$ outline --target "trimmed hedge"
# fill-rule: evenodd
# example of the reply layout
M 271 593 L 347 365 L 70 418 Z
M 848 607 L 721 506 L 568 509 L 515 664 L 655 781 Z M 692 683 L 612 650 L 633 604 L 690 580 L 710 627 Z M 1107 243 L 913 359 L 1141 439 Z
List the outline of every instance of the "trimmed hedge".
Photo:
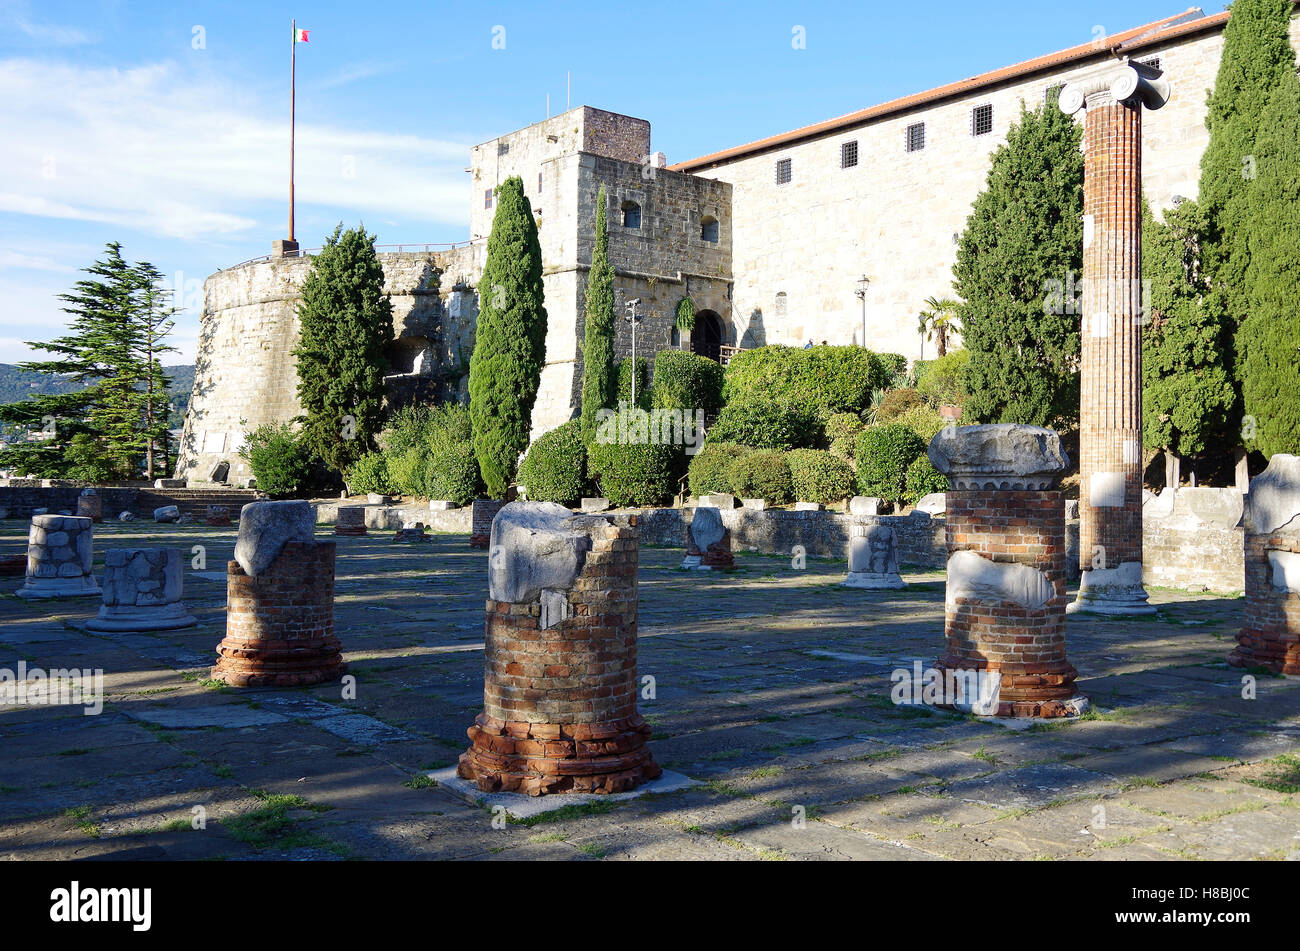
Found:
M 948 492 L 949 480 L 933 466 L 927 455 L 922 454 L 908 467 L 906 475 L 906 500 L 914 506 L 923 496 L 933 493 Z
M 943 429 L 947 422 L 937 411 L 926 404 L 922 403 L 915 406 L 891 420 L 891 422 L 906 426 L 918 434 L 927 444 Z
M 310 486 L 313 473 L 313 458 L 300 437 L 287 423 L 271 424 L 267 423 L 245 436 L 245 443 L 238 454 L 248 462 L 259 490 L 278 498 L 288 497 L 302 492 Z
M 397 412 L 380 438 L 389 489 L 405 495 L 449 500 L 462 505 L 474 500 L 483 486 L 472 444 L 470 411 L 464 406 L 449 403 L 431 407 L 409 406 Z
M 831 453 L 847 462 L 852 462 L 857 436 L 866 428 L 860 416 L 850 413 L 833 414 L 826 420 L 824 428 L 824 438 Z
M 891 421 L 917 406 L 923 405 L 923 399 L 914 388 L 898 388 L 887 391 L 876 413 L 875 418 L 877 422 L 886 422 Z
M 853 495 L 856 481 L 854 469 L 841 459 L 827 451 L 810 449 L 798 449 L 787 453 L 787 462 L 791 475 L 793 491 L 796 500 L 829 504 L 839 502 Z
M 907 426 L 895 423 L 871 426 L 859 436 L 855 452 L 859 488 L 863 495 L 874 495 L 898 504 L 907 498 L 906 478 L 908 469 L 917 458 L 925 452 L 926 442 Z
M 680 468 L 683 454 L 681 447 L 651 443 L 604 443 L 597 441 L 590 447 L 588 460 L 592 472 L 600 486 L 602 495 L 610 500 L 612 505 L 620 507 L 630 506 L 634 507 L 660 505 L 671 501 L 676 489 L 676 476 Z
M 752 450 L 748 447 L 733 443 L 707 442 L 692 459 L 688 467 L 689 485 L 690 493 L 697 497 L 714 492 L 731 493 L 730 467 L 741 456 L 749 454 Z
M 877 355 L 862 347 L 825 345 L 806 348 L 796 348 L 783 345 L 770 345 L 740 352 L 733 357 L 725 371 L 724 401 L 727 405 L 755 402 L 775 402 L 802 406 L 821 418 L 840 412 L 858 412 L 867 406 L 873 390 L 888 385 L 898 364 L 906 365 L 906 359 L 896 355 Z
M 570 506 L 582 499 L 586 486 L 586 451 L 582 440 L 581 420 L 572 420 L 542 435 L 530 448 L 519 470 L 518 481 L 527 488 L 527 496 L 530 501 L 548 501 Z
M 369 452 L 359 458 L 347 471 L 345 480 L 348 487 L 353 493 L 374 493 L 385 494 L 395 491 L 391 483 L 386 458 L 382 452 Z
M 944 357 L 931 361 L 927 361 L 924 374 L 918 371 L 917 384 L 917 392 L 935 407 L 943 405 L 961 405 L 967 397 L 964 381 L 966 369 L 970 361 L 970 352 L 964 349 L 948 352 Z
M 822 435 L 821 427 L 806 407 L 763 400 L 731 402 L 722 408 L 715 423 L 709 430 L 709 440 L 738 443 L 757 449 L 785 450 L 816 445 Z
M 793 485 L 790 468 L 785 453 L 774 450 L 757 450 L 735 460 L 729 471 L 732 493 L 743 498 L 761 498 L 774 505 L 787 503 L 793 500 Z
M 717 413 L 721 405 L 724 374 L 724 368 L 714 360 L 687 351 L 670 349 L 656 353 L 651 391 L 651 403 L 654 408 L 693 410 L 702 409 L 706 417 Z

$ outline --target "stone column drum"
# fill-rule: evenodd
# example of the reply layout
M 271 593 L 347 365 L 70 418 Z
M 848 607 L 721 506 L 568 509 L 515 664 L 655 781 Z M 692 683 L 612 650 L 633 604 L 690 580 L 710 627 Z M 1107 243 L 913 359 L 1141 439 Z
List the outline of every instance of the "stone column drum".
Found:
M 77 516 L 90 518 L 94 524 L 102 522 L 102 499 L 93 488 L 82 489 L 77 501 Z
M 173 548 L 154 548 L 150 549 L 111 549 L 106 552 L 103 585 L 103 602 L 97 617 L 87 622 L 88 630 L 111 632 L 169 630 L 193 626 L 196 622 L 182 603 L 184 562 L 182 550 Z
M 945 617 L 946 652 L 935 665 L 946 673 L 981 678 L 978 713 L 1008 717 L 1056 717 L 1082 713 L 1088 702 L 1075 692 L 1076 669 L 1067 661 L 1065 640 L 1066 548 L 1063 494 L 1055 487 L 1069 464 L 1056 433 L 1048 429 L 1017 424 L 947 427 L 929 444 L 929 459 L 948 479 L 946 534 L 948 554 Z
M 849 525 L 848 574 L 842 586 L 869 589 L 898 589 L 906 586 L 899 573 L 897 536 L 893 529 L 876 518 L 868 517 L 858 517 Z
M 515 502 L 503 507 L 493 523 L 489 564 L 490 598 L 487 603 L 484 711 L 467 731 L 473 745 L 459 759 L 458 774 L 485 791 L 514 791 L 537 795 L 552 793 L 617 793 L 661 775 L 645 742 L 652 731 L 637 712 L 637 592 L 638 534 L 633 516 L 576 515 L 555 503 Z
M 22 599 L 39 599 L 67 597 L 98 596 L 102 593 L 92 573 L 93 555 L 92 520 L 87 517 L 50 515 L 33 515 L 30 529 L 25 583 L 16 593 Z
M 1083 273 L 1080 429 L 1080 582 L 1078 599 L 1069 609 L 1114 614 L 1153 614 L 1142 580 L 1142 405 L 1141 332 L 1143 324 L 1141 266 L 1142 109 L 1160 109 L 1170 96 L 1169 86 L 1158 69 L 1126 59 L 1102 64 L 1074 79 L 1060 94 L 1060 108 L 1069 115 L 1086 108 L 1084 131 L 1085 173 L 1083 231 Z
M 735 563 L 731 548 L 731 534 L 723 523 L 720 509 L 710 506 L 697 506 L 687 529 L 686 554 L 679 567 L 685 569 L 723 569 L 733 567 Z
M 502 500 L 473 500 L 471 514 L 471 535 L 469 543 L 471 547 L 485 549 L 489 549 L 493 521 L 496 515 L 506 503 Z
M 1237 635 L 1238 644 L 1227 661 L 1236 667 L 1261 667 L 1289 676 L 1300 676 L 1300 456 L 1278 453 L 1271 458 L 1268 468 L 1251 482 L 1245 510 L 1245 626 Z
M 365 507 L 357 505 L 341 506 L 337 508 L 334 529 L 334 535 L 358 537 L 367 535 L 367 527 L 365 521 Z
M 228 563 L 227 633 L 217 648 L 219 659 L 211 675 L 235 686 L 288 686 L 307 685 L 336 680 L 346 669 L 335 633 L 333 613 L 335 541 L 315 541 L 312 507 L 305 501 L 249 503 L 242 508 L 234 559 Z

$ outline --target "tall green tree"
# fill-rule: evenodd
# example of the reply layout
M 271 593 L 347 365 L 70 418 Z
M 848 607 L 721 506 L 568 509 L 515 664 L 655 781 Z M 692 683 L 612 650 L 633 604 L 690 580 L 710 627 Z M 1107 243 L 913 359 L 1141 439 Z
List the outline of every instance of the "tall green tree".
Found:
M 374 248 L 375 237 L 362 227 L 343 231 L 341 222 L 316 256 L 303 285 L 299 307 L 300 337 L 294 353 L 297 360 L 298 398 L 303 408 L 301 440 L 308 452 L 339 473 L 375 447 L 375 437 L 383 425 L 384 376 L 389 367 L 387 352 L 394 339 L 391 301 L 383 291 L 384 275 Z
M 597 414 L 600 409 L 612 407 L 615 399 L 614 352 L 615 329 L 614 270 L 609 261 L 606 210 L 607 199 L 605 186 L 601 185 L 598 196 L 595 226 L 595 237 L 586 291 L 583 357 L 584 362 L 581 419 L 581 435 L 585 445 L 590 445 L 596 434 Z
M 0 454 L 0 465 L 25 474 L 102 481 L 135 477 L 145 445 L 143 414 L 150 365 L 143 346 L 146 334 L 143 317 L 150 280 L 157 272 L 148 264 L 134 265 L 122 256 L 120 243 L 107 243 L 105 257 L 83 270 L 89 277 L 76 281 L 70 293 L 58 295 L 71 319 L 68 334 L 47 343 L 27 342 L 30 347 L 52 355 L 52 359 L 20 363 L 22 369 L 64 378 L 80 388 L 63 394 L 44 395 L 0 407 L 0 420 L 39 437 L 37 442 L 16 440 Z
M 995 151 L 984 190 L 978 195 L 959 241 L 954 282 L 964 343 L 971 355 L 966 378 L 970 397 L 965 409 L 980 421 L 1050 425 L 1077 419 L 1079 392 L 1076 366 L 1080 350 L 1080 315 L 1072 293 L 1082 264 L 1083 159 L 1080 150 L 1082 129 L 1051 100 L 1034 111 L 1022 110 L 1005 143 Z
M 531 417 L 544 364 L 547 316 L 544 304 L 541 249 L 530 203 L 524 192 L 521 178 L 511 177 L 496 188 L 497 206 L 487 246 L 487 256 L 478 289 L 479 313 L 468 381 L 474 450 L 489 496 L 503 498 L 515 474 L 519 457 L 528 446 Z
M 151 263 L 143 262 L 135 267 L 141 286 L 141 295 L 139 315 L 139 340 L 144 362 L 144 376 L 141 395 L 142 437 L 144 444 L 146 478 L 153 480 L 157 471 L 169 471 L 170 449 L 169 419 L 170 409 L 168 389 L 171 381 L 165 373 L 161 361 L 162 354 L 177 351 L 164 341 L 174 327 L 174 315 L 178 310 L 172 306 L 172 293 L 163 282 L 163 275 Z
M 1202 158 L 1198 200 L 1208 221 L 1204 252 L 1205 266 L 1212 289 L 1224 298 L 1223 303 L 1231 320 L 1238 323 L 1246 316 L 1243 280 L 1249 262 L 1242 236 L 1258 166 L 1257 137 L 1263 129 L 1262 117 L 1276 88 L 1295 70 L 1295 54 L 1289 40 L 1289 21 L 1293 6 L 1291 0 L 1234 0 L 1224 34 L 1224 44 L 1214 87 L 1209 96 L 1206 121 L 1211 137 Z
M 1142 274 L 1150 295 L 1142 341 L 1143 401 L 1143 438 L 1145 447 L 1194 458 L 1226 438 L 1236 441 L 1228 429 L 1236 395 L 1226 363 L 1231 341 L 1207 297 L 1208 287 L 1202 267 L 1202 245 L 1206 228 L 1205 212 L 1190 200 L 1164 212 L 1165 222 L 1157 222 L 1143 202 Z
M 1291 71 L 1279 85 L 1263 115 L 1255 145 L 1258 172 L 1241 232 L 1249 262 L 1245 274 L 1245 317 L 1237 331 L 1237 374 L 1241 384 L 1244 419 L 1242 434 L 1248 448 L 1257 449 L 1269 458 L 1277 452 L 1300 453 L 1300 399 L 1296 398 L 1300 380 L 1300 175 L 1300 79 Z

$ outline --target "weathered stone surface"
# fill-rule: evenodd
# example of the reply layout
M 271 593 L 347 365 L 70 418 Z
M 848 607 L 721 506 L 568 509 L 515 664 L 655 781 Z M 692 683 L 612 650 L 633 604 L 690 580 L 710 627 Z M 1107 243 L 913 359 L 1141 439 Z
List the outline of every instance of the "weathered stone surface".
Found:
M 538 602 L 544 589 L 568 589 L 577 577 L 591 548 L 591 533 L 608 525 L 605 519 L 588 516 L 576 516 L 564 506 L 548 502 L 514 502 L 501 507 L 492 524 L 489 564 L 489 589 L 492 600 L 516 603 Z
M 953 488 L 970 488 L 1041 489 L 1053 487 L 1069 466 L 1069 460 L 1061 446 L 1059 435 L 1051 429 L 1021 424 L 989 424 L 973 426 L 946 427 L 929 443 L 928 456 L 933 465 L 948 477 Z
M 823 507 L 821 503 L 802 501 L 797 501 L 794 506 L 794 511 L 822 511 Z
M 241 509 L 239 531 L 234 554 L 235 559 L 247 575 L 256 577 L 275 561 L 287 542 L 313 542 L 315 537 L 315 520 L 310 504 L 305 501 L 250 502 Z
M 974 551 L 955 552 L 949 559 L 947 571 L 947 598 L 950 603 L 962 598 L 995 602 L 1009 601 L 1029 610 L 1041 610 L 1055 593 L 1052 584 L 1043 572 L 1029 565 L 993 562 Z
M 121 511 L 118 516 L 118 522 L 126 522 L 135 520 L 135 515 L 129 511 Z
M 184 479 L 161 478 L 154 481 L 154 487 L 159 489 L 176 488 L 186 488 L 188 480 Z
M 182 605 L 184 556 L 179 548 L 156 549 L 111 549 L 106 552 L 102 604 L 97 617 L 87 622 L 87 629 L 112 632 L 168 630 L 192 626 L 197 622 Z
M 428 505 L 429 511 L 451 511 L 459 507 L 455 502 L 447 500 L 430 500 Z
M 28 599 L 98 596 L 100 591 L 92 572 L 93 556 L 92 520 L 88 517 L 65 516 L 44 514 L 33 517 L 29 531 L 26 577 L 24 585 L 16 592 L 19 598 Z
M 741 499 L 743 509 L 757 511 L 764 511 L 766 508 L 766 499 Z
M 905 583 L 899 573 L 897 535 L 891 527 L 874 518 L 868 517 L 851 525 L 848 559 L 848 574 L 843 586 L 870 589 L 895 589 L 904 587 Z
M 854 496 L 849 500 L 849 513 L 853 515 L 878 515 L 883 500 L 878 497 Z
M 722 521 L 720 512 L 717 507 L 701 505 L 695 509 L 694 515 L 688 529 L 689 545 L 693 546 L 700 551 L 707 551 L 709 546 L 721 542 L 726 532 Z
M 700 497 L 698 501 L 698 507 L 710 507 L 718 509 L 731 509 L 736 507 L 738 503 L 734 495 L 726 493 L 712 493 Z
M 1251 481 L 1246 507 L 1249 531 L 1260 534 L 1269 534 L 1288 525 L 1300 512 L 1300 456 L 1278 453 L 1271 458 L 1265 471 Z
M 179 521 L 181 514 L 177 505 L 167 505 L 155 509 L 153 513 L 154 521 L 162 523 L 173 523 Z
M 946 493 L 931 493 L 924 496 L 914 505 L 914 510 L 927 513 L 932 515 L 943 514 L 945 510 L 945 505 Z
M 607 498 L 599 497 L 585 497 L 581 499 L 581 508 L 583 512 L 594 513 L 604 512 L 610 508 L 610 503 Z

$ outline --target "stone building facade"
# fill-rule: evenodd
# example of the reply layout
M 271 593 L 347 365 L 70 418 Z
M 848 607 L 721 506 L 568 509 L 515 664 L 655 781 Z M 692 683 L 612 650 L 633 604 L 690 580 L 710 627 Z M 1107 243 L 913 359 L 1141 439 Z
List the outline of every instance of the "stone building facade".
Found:
M 636 350 L 641 357 L 675 345 L 718 357 L 721 347 L 864 343 L 873 350 L 921 358 L 935 355 L 916 330 L 925 297 L 950 295 L 956 244 L 992 158 L 1021 110 L 1042 105 L 1050 92 L 1118 54 L 1161 67 L 1174 87 L 1169 104 L 1144 118 L 1142 185 L 1156 213 L 1196 194 L 1200 157 L 1208 141 L 1205 94 L 1215 83 L 1227 15 L 1192 11 L 865 110 L 674 165 L 652 150 L 648 121 L 582 106 L 475 147 L 470 155 L 470 242 L 443 251 L 382 253 L 398 334 L 392 395 L 463 396 L 485 246 L 496 204 L 493 189 L 511 175 L 520 175 L 539 224 L 548 322 L 545 369 L 533 418 L 533 438 L 575 416 L 579 409 L 584 300 L 598 190 L 604 184 L 618 309 L 617 357 L 631 353 L 631 331 L 624 302 L 639 299 Z M 263 259 L 220 272 L 207 279 L 194 390 L 176 474 L 203 481 L 224 461 L 234 483 L 249 475 L 236 453 L 243 432 L 297 414 L 292 347 L 297 335 L 296 294 L 310 264 L 307 258 Z M 693 332 L 674 328 L 675 306 L 689 295 L 698 315 Z M 864 300 L 856 294 L 862 276 L 871 280 Z M 1300 46 L 1300 20 L 1292 20 L 1292 42 Z

